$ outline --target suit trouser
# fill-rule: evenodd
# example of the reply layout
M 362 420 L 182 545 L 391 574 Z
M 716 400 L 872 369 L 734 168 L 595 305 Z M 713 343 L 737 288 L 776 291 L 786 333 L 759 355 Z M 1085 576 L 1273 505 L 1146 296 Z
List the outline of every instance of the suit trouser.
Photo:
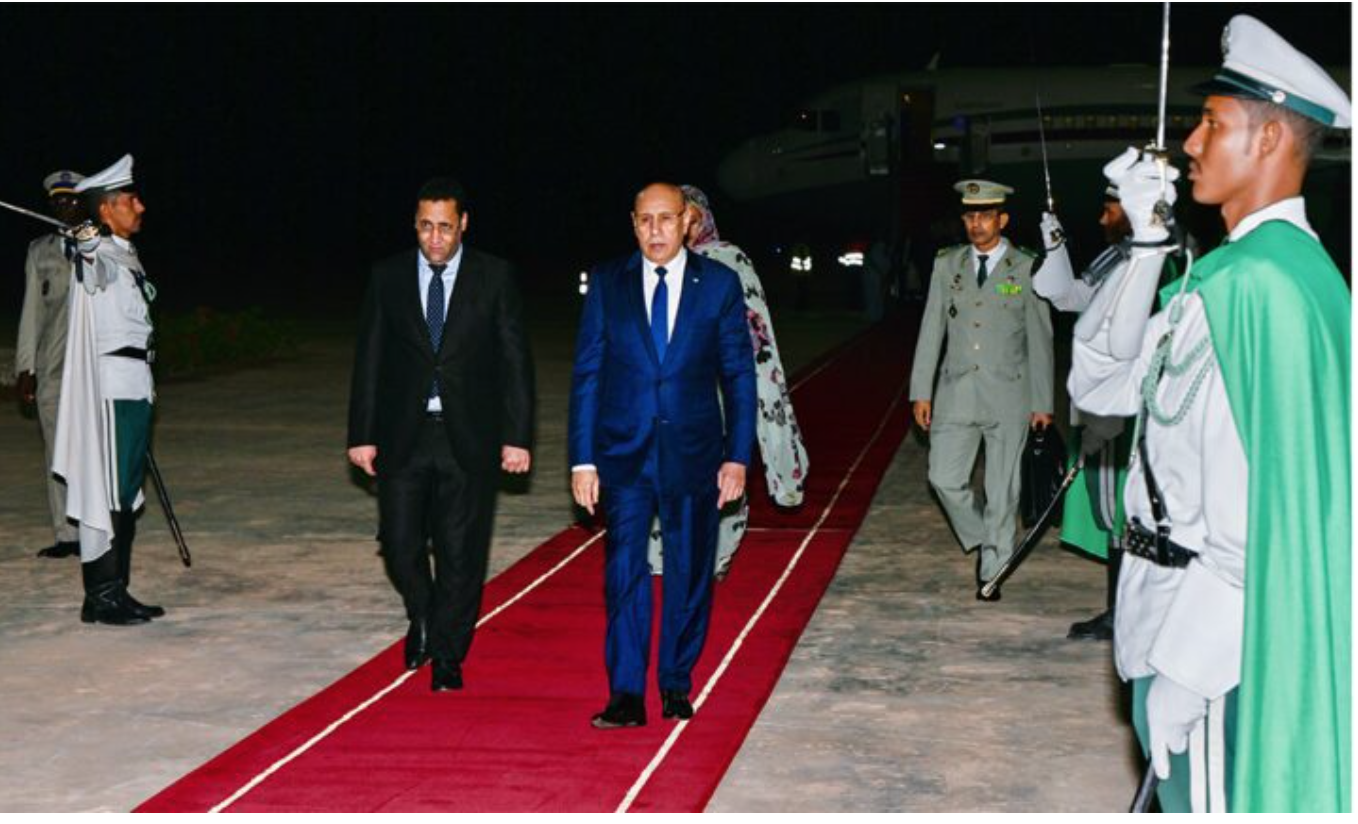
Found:
M 1008 421 L 980 423 L 958 423 L 935 420 L 930 428 L 929 477 L 964 551 L 980 545 L 997 548 L 996 564 L 1002 564 L 1012 554 L 1015 542 L 1021 478 L 1020 461 L 1029 430 L 1027 417 Z M 981 508 L 971 487 L 971 477 L 978 450 L 983 441 L 985 445 L 985 507 Z M 982 575 L 987 579 L 999 569 L 982 569 Z M 990 563 L 990 559 L 983 559 L 983 565 Z
M 428 419 L 421 424 L 418 441 L 409 462 L 401 468 L 379 470 L 380 537 L 386 569 L 404 603 L 409 621 L 427 621 L 429 653 L 435 659 L 463 661 L 470 647 L 479 612 L 492 532 L 497 474 L 468 472 L 455 460 L 443 422 Z M 432 537 L 434 568 L 432 574 L 425 542 Z
M 654 486 L 606 487 L 603 491 L 603 507 L 607 522 L 605 588 L 607 611 L 605 658 L 612 693 L 644 694 L 652 623 L 652 585 L 647 550 L 651 521 L 658 513 L 664 541 L 660 641 L 657 672 L 659 689 L 686 693 L 692 690 L 691 672 L 703 648 L 709 622 L 719 514 L 716 504 L 718 493 L 715 483 L 701 492 L 689 495 L 661 495 Z
M 47 487 L 50 511 L 55 538 L 59 542 L 76 542 L 79 538 L 78 528 L 66 519 L 66 485 L 54 476 L 51 469 L 55 444 L 56 424 L 60 394 L 60 384 L 55 391 L 45 392 L 40 388 L 37 398 L 37 408 L 45 455 L 44 476 Z

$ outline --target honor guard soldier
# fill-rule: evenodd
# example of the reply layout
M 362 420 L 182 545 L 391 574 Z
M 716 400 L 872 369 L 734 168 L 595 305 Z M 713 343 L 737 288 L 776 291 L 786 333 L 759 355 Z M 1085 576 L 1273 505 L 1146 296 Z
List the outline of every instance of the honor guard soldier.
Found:
M 1106 282 L 1076 325 L 1070 393 L 1079 408 L 1105 415 L 1136 415 L 1138 436 L 1124 496 L 1129 529 L 1116 609 L 1115 659 L 1120 676 L 1132 682 L 1134 726 L 1158 776 L 1162 810 L 1343 812 L 1351 809 L 1351 644 L 1350 291 L 1307 219 L 1301 185 L 1327 127 L 1349 128 L 1352 108 L 1345 91 L 1318 65 L 1252 16 L 1232 17 L 1223 39 L 1224 65 L 1198 91 L 1205 96 L 1200 123 L 1184 142 L 1195 201 L 1220 207 L 1228 239 L 1157 294 L 1161 311 L 1151 316 L 1161 264 L 1174 242 L 1164 219 L 1178 173 L 1164 159 L 1129 150 L 1104 169 L 1119 187 L 1134 236 L 1132 259 Z
M 36 405 L 45 452 L 44 474 L 56 544 L 37 552 L 40 557 L 61 558 L 80 554 L 77 528 L 66 520 L 66 486 L 51 475 L 58 402 L 60 397 L 67 330 L 68 291 L 75 252 L 75 241 L 54 231 L 35 240 L 29 246 L 25 267 L 26 285 L 17 341 L 15 365 L 17 387 L 23 403 Z M 48 175 L 44 182 L 51 213 L 65 224 L 73 226 L 83 221 L 84 213 L 74 188 L 84 177 L 71 171 L 59 171 Z
M 76 187 L 95 221 L 75 232 L 78 245 L 72 288 L 65 377 L 59 408 L 53 470 L 67 481 L 67 516 L 78 522 L 85 597 L 81 612 L 82 622 L 121 625 L 139 624 L 164 614 L 162 607 L 143 605 L 128 592 L 137 511 L 143 504 L 142 486 L 146 471 L 153 398 L 150 304 L 156 295 L 130 239 L 140 230 L 145 209 L 135 189 L 132 155 L 127 155 L 112 166 L 80 182 Z
M 985 180 L 963 180 L 954 187 L 961 195 L 962 219 L 970 243 L 944 249 L 937 254 L 909 384 L 915 422 L 930 435 L 929 479 L 965 552 L 977 552 L 977 587 L 993 578 L 1015 550 L 1020 486 L 1020 460 L 1030 428 L 1045 428 L 1051 424 L 1053 404 L 1053 335 L 1049 309 L 1032 289 L 1031 276 L 1035 255 L 1008 242 L 1001 233 L 1008 223 L 1005 201 L 1012 188 Z M 981 443 L 985 444 L 985 502 L 980 506 L 969 482 Z M 938 369 L 946 340 L 946 356 Z M 988 600 L 999 600 L 998 589 Z
M 1122 557 L 1123 511 L 1122 494 L 1131 447 L 1131 428 L 1127 419 L 1082 413 L 1072 405 L 1071 422 L 1078 433 L 1080 451 L 1086 462 L 1065 496 L 1062 513 L 1061 542 L 1106 561 L 1107 609 L 1096 617 L 1071 624 L 1067 638 L 1110 641 L 1113 635 L 1117 583 Z M 1078 277 L 1074 275 L 1064 230 L 1054 213 L 1042 213 L 1041 229 L 1046 255 L 1033 277 L 1034 288 L 1059 311 L 1079 314 L 1086 309 L 1106 277 L 1130 255 L 1132 230 L 1122 206 L 1117 186 L 1110 184 L 1105 188 L 1103 206 L 1099 219 L 1107 246 Z

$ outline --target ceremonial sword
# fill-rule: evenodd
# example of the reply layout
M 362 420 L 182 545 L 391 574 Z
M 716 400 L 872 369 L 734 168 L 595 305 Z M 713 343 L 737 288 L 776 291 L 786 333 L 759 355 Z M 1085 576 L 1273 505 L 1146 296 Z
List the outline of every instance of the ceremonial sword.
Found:
M 1045 136 L 1044 120 L 1040 96 L 1040 92 L 1035 91 L 1035 96 L 1038 119 L 1038 125 L 1048 208 L 1049 213 L 1055 215 L 1053 194 L 1049 169 L 1048 152 Z
M 1161 197 L 1154 207 L 1154 216 L 1161 225 L 1171 227 L 1173 223 L 1173 213 L 1167 199 L 1169 157 L 1166 142 L 1166 130 L 1170 37 L 1170 0 L 1165 0 L 1163 7 L 1157 131 L 1155 143 L 1147 147 L 1147 151 L 1154 156 L 1161 170 Z
M 1161 169 L 1161 197 L 1154 207 L 1154 215 L 1166 227 L 1172 226 L 1173 214 L 1166 197 L 1168 182 L 1167 168 L 1168 164 L 1168 152 L 1166 144 L 1166 123 L 1170 38 L 1170 0 L 1165 0 L 1163 7 L 1158 118 L 1156 140 L 1155 144 L 1147 149 L 1155 155 Z M 1129 813 L 1147 813 L 1156 791 L 1158 780 L 1153 763 L 1148 763 L 1130 808 Z
M 992 595 L 1013 572 L 1037 543 L 1041 533 L 1050 520 L 1063 496 L 1085 464 L 1085 456 L 1082 454 L 1075 464 L 1070 468 L 1051 501 L 1016 549 L 994 577 L 979 588 L 979 596 L 988 600 Z

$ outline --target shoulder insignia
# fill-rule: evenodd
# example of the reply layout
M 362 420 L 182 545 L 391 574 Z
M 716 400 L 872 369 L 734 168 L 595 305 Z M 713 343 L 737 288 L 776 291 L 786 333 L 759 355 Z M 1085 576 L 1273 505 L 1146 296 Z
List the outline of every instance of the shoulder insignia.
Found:
M 1036 259 L 1039 256 L 1037 252 L 1020 245 L 1015 244 L 1015 247 L 1020 253 L 1030 258 Z
M 939 249 L 936 254 L 936 258 L 940 258 L 966 245 L 967 244 L 953 244 L 955 245 L 946 246 Z

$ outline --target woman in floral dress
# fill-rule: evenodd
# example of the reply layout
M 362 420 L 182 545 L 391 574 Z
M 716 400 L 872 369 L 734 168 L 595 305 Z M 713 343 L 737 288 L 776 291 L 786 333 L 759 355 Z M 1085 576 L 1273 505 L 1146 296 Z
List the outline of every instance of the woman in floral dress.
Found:
M 778 506 L 791 507 L 802 504 L 808 465 L 808 459 L 792 406 L 786 378 L 778 352 L 769 310 L 761 283 L 748 256 L 737 246 L 721 239 L 706 195 L 695 186 L 681 186 L 693 216 L 687 238 L 687 245 L 691 251 L 725 264 L 738 274 L 742 285 L 757 375 L 758 410 L 757 437 L 770 497 Z M 725 576 L 748 525 L 749 506 L 747 497 L 741 500 L 738 509 L 725 513 L 720 522 L 715 574 L 719 580 Z M 655 575 L 661 571 L 661 534 L 658 521 L 653 525 L 649 550 L 650 566 Z

